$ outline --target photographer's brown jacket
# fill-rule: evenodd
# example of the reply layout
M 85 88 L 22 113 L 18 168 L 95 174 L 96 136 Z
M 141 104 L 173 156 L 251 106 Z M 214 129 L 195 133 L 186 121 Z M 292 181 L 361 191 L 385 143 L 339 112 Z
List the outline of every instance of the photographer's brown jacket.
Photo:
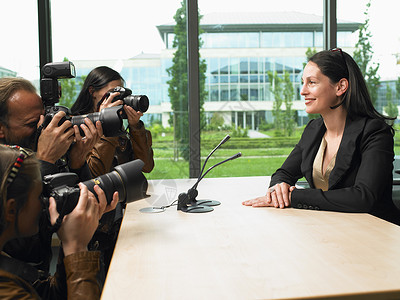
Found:
M 148 173 L 154 168 L 153 152 L 152 145 L 152 139 L 151 132 L 145 129 L 143 123 L 139 120 L 140 128 L 138 129 L 131 129 L 129 133 L 129 139 L 127 136 L 113 137 L 102 137 L 98 143 L 93 148 L 86 158 L 92 175 L 96 177 L 108 173 L 117 165 L 125 163 L 134 159 L 141 159 L 144 163 L 142 171 Z
M 101 294 L 100 287 L 96 277 L 100 269 L 99 258 L 100 252 L 85 251 L 76 253 L 69 255 L 63 259 L 63 263 L 58 263 L 56 273 L 45 280 L 37 280 L 32 285 L 20 277 L 12 273 L 0 269 L 0 299 L 86 299 L 99 299 Z

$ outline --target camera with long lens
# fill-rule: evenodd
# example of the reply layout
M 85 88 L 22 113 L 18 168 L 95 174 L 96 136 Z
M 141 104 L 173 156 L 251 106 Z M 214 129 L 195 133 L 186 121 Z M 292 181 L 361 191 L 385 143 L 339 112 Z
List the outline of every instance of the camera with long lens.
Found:
M 118 100 L 122 100 L 124 104 L 129 106 L 133 108 L 135 111 L 139 111 L 143 113 L 147 111 L 149 106 L 149 100 L 147 96 L 145 95 L 132 95 L 132 91 L 128 88 L 118 86 L 108 92 L 105 96 L 105 98 L 108 98 L 111 93 L 117 92 L 121 93 L 119 95 L 115 96 L 112 102 L 114 102 Z
M 100 112 L 91 113 L 86 115 L 72 116 L 71 115 L 69 108 L 54 104 L 58 103 L 61 96 L 61 86 L 58 79 L 73 78 L 76 76 L 74 63 L 67 61 L 63 62 L 56 62 L 48 63 L 42 67 L 41 73 L 42 77 L 40 83 L 41 96 L 45 109 L 45 119 L 42 125 L 44 129 L 51 121 L 55 114 L 62 110 L 67 115 L 59 121 L 59 127 L 65 120 L 69 120 L 73 125 L 77 125 L 80 131 L 81 136 L 85 135 L 83 131 L 80 127 L 86 117 L 94 123 L 99 120 L 102 124 L 103 132 L 106 137 L 110 137 L 122 135 L 126 132 L 123 124 L 123 120 L 126 116 L 122 106 L 123 105 L 104 109 Z
M 94 195 L 98 196 L 94 190 L 94 185 L 99 185 L 105 194 L 108 204 L 112 201 L 114 192 L 118 190 L 119 198 L 119 202 L 128 203 L 145 198 L 148 186 L 147 180 L 141 171 L 144 164 L 140 159 L 137 159 L 126 163 L 116 166 L 113 171 L 90 180 L 83 182 Z M 48 207 L 50 197 L 54 197 L 57 205 L 57 210 L 60 214 L 65 215 L 69 214 L 76 206 L 79 200 L 80 190 L 78 184 L 78 176 L 74 173 L 59 173 L 45 176 L 43 180 L 43 194 L 46 205 Z
M 104 136 L 109 137 L 119 136 L 125 134 L 125 130 L 123 122 L 125 112 L 122 105 L 118 106 L 106 108 L 98 112 L 75 116 L 71 116 L 69 109 L 63 106 L 56 106 L 48 107 L 46 110 L 44 125 L 42 126 L 46 127 L 50 122 L 54 115 L 60 111 L 64 111 L 67 115 L 61 119 L 58 125 L 60 126 L 65 120 L 71 121 L 72 125 L 77 125 L 80 131 L 80 136 L 85 136 L 85 134 L 79 125 L 84 124 L 84 119 L 87 118 L 91 120 L 94 124 L 98 121 L 100 121 L 103 129 Z

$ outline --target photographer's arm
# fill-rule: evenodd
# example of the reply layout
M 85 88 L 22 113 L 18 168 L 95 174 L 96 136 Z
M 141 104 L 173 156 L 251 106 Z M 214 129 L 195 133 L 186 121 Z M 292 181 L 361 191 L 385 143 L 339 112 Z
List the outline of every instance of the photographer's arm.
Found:
M 110 172 L 116 149 L 119 143 L 119 137 L 104 137 L 103 135 L 98 143 L 97 142 L 90 152 L 87 157 L 87 163 L 92 174 L 92 175 L 96 177 Z
M 85 124 L 81 124 L 81 128 L 86 136 L 82 137 L 81 135 L 78 126 L 74 124 L 75 140 L 75 144 L 73 144 L 69 153 L 70 164 L 70 168 L 75 169 L 79 169 L 85 164 L 87 156 L 94 146 L 100 139 L 103 134 L 102 126 L 100 121 L 97 121 L 95 126 L 92 121 L 87 118 L 84 119 Z
M 152 136 L 150 131 L 145 129 L 143 122 L 141 121 L 137 124 L 141 124 L 141 128 L 134 128 L 130 127 L 129 133 L 135 160 L 136 159 L 141 159 L 144 163 L 142 171 L 147 173 L 151 172 L 154 167 L 154 161 L 153 157 L 154 155 L 152 147 Z
M 140 119 L 143 115 L 143 113 L 139 111 L 135 111 L 131 106 L 124 105 L 124 109 L 127 115 L 129 124 L 129 132 L 135 159 L 140 159 L 144 162 L 143 171 L 147 173 L 151 172 L 154 167 L 153 151 L 152 146 L 152 139 L 151 132 L 145 129 L 144 123 Z

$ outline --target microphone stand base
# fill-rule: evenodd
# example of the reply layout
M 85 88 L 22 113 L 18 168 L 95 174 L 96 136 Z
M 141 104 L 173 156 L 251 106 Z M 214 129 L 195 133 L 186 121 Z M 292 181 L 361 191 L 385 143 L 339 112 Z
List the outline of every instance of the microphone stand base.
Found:
M 143 213 L 157 213 L 165 211 L 165 208 L 161 207 L 146 207 L 139 210 L 139 211 Z
M 213 200 L 206 199 L 202 199 L 200 200 L 196 200 L 192 201 L 191 205 L 196 206 L 194 205 L 207 206 L 217 206 L 221 204 L 221 202 Z
M 210 212 L 214 210 L 212 207 L 206 206 L 201 206 L 196 205 L 192 206 L 182 207 L 180 210 L 187 213 L 201 213 Z

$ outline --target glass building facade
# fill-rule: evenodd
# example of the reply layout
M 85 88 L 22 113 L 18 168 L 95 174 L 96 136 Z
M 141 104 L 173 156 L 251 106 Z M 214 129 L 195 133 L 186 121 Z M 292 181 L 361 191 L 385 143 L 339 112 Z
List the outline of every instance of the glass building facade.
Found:
M 323 37 L 322 28 L 322 17 L 300 13 L 282 14 L 252 14 L 228 15 L 219 13 L 202 16 L 200 24 L 201 30 L 201 42 L 200 57 L 205 60 L 207 66 L 206 77 L 207 98 L 204 105 L 207 121 L 216 111 L 223 116 L 225 124 L 257 130 L 259 122 L 270 123 L 274 120 L 271 113 L 274 99 L 268 74 L 272 72 L 281 75 L 288 72 L 294 89 L 293 109 L 299 111 L 298 118 L 299 126 L 305 121 L 303 115 L 304 105 L 300 97 L 301 81 L 301 73 L 306 60 L 306 53 L 308 49 L 322 50 Z M 172 111 L 168 94 L 168 83 L 169 77 L 167 69 L 172 66 L 174 31 L 174 23 L 156 26 L 166 47 L 158 54 L 142 54 L 127 60 L 113 61 L 76 61 L 77 75 L 85 75 L 93 68 L 100 65 L 107 65 L 119 71 L 126 82 L 126 86 L 132 89 L 135 94 L 146 94 L 150 100 L 150 108 L 143 118 L 145 122 L 160 121 L 166 128 Z M 357 38 L 355 33 L 359 27 L 359 23 L 338 20 L 337 35 L 338 46 L 343 48 L 351 54 Z

